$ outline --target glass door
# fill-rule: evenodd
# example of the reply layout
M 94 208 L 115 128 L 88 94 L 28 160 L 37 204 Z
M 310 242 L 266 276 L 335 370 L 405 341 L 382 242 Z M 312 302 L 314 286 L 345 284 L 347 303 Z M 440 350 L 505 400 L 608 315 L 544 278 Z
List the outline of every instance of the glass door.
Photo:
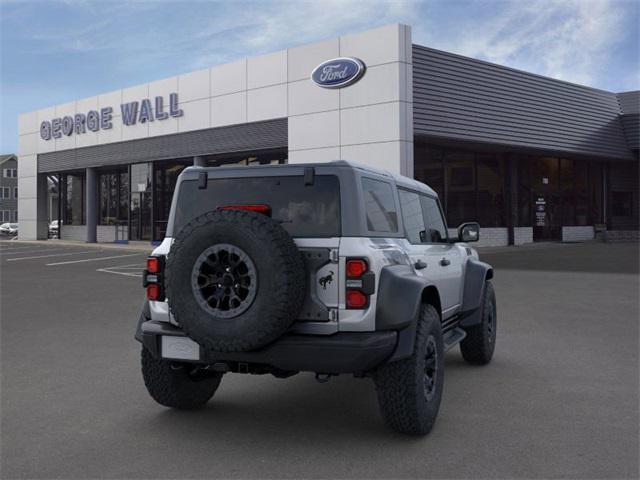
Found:
M 129 237 L 130 240 L 151 240 L 152 226 L 152 165 L 148 163 L 130 165 L 130 184 L 131 194 L 130 198 Z
M 544 157 L 534 160 L 532 167 L 532 173 L 531 177 L 532 187 L 533 222 L 533 237 L 534 241 L 551 241 L 560 240 L 562 223 L 561 216 L 561 198 L 559 186 L 559 159 L 552 157 Z
M 151 240 L 151 197 L 150 193 L 139 193 L 131 193 L 130 216 L 130 240 Z

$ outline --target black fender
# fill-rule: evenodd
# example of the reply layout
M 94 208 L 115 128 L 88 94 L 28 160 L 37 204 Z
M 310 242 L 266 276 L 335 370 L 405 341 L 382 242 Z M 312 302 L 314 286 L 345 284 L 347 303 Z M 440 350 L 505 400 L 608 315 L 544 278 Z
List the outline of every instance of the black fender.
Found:
M 151 320 L 149 301 L 145 298 L 138 321 L 134 338 L 138 341 L 142 343 L 143 342 L 142 325 L 145 321 Z
M 466 264 L 462 303 L 461 309 L 459 313 L 460 323 L 460 327 L 465 328 L 469 328 L 480 324 L 482 320 L 482 300 L 484 295 L 486 280 L 493 278 L 493 268 L 489 264 L 473 259 L 469 259 Z
M 388 360 L 390 362 L 409 357 L 413 351 L 417 323 L 420 313 L 421 305 L 425 299 L 425 295 L 427 291 L 438 298 L 433 299 L 434 306 L 439 310 L 440 306 L 436 288 L 425 279 L 416 274 L 414 269 L 409 265 L 388 265 L 381 270 L 377 296 L 376 313 L 376 330 L 398 330 L 398 341 L 394 352 Z

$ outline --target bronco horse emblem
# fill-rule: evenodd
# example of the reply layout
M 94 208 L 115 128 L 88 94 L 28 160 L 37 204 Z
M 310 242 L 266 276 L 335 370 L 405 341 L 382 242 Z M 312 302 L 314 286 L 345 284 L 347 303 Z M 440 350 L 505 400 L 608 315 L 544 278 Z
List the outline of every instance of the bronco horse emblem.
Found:
M 320 278 L 319 281 L 320 286 L 322 286 L 323 290 L 326 290 L 327 285 L 332 283 L 334 272 L 330 271 L 328 275 L 325 276 Z

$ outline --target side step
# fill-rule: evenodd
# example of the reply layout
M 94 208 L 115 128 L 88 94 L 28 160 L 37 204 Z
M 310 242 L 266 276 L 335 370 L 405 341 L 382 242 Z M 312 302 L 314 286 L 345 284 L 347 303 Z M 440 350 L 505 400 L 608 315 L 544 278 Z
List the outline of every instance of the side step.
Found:
M 444 347 L 445 352 L 449 350 L 455 346 L 459 343 L 466 337 L 466 333 L 462 328 L 457 327 L 449 332 L 447 332 L 443 335 Z

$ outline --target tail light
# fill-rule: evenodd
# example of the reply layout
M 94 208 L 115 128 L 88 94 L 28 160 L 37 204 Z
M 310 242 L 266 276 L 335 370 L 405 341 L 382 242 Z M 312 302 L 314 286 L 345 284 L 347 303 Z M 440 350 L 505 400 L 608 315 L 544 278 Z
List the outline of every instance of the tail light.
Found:
M 369 271 L 368 263 L 365 259 L 359 258 L 348 258 L 345 263 L 346 279 L 346 284 L 345 301 L 347 309 L 366 309 L 369 305 L 369 298 L 375 291 L 375 274 Z
M 161 301 L 165 300 L 163 282 L 164 256 L 151 256 L 147 258 L 146 264 L 146 268 L 143 272 L 143 286 L 146 290 L 147 299 L 153 301 Z
M 250 211 L 267 215 L 267 216 L 271 216 L 271 210 L 269 206 L 265 204 L 250 204 L 248 205 L 228 205 L 220 207 L 219 206 L 219 210 L 237 210 Z

